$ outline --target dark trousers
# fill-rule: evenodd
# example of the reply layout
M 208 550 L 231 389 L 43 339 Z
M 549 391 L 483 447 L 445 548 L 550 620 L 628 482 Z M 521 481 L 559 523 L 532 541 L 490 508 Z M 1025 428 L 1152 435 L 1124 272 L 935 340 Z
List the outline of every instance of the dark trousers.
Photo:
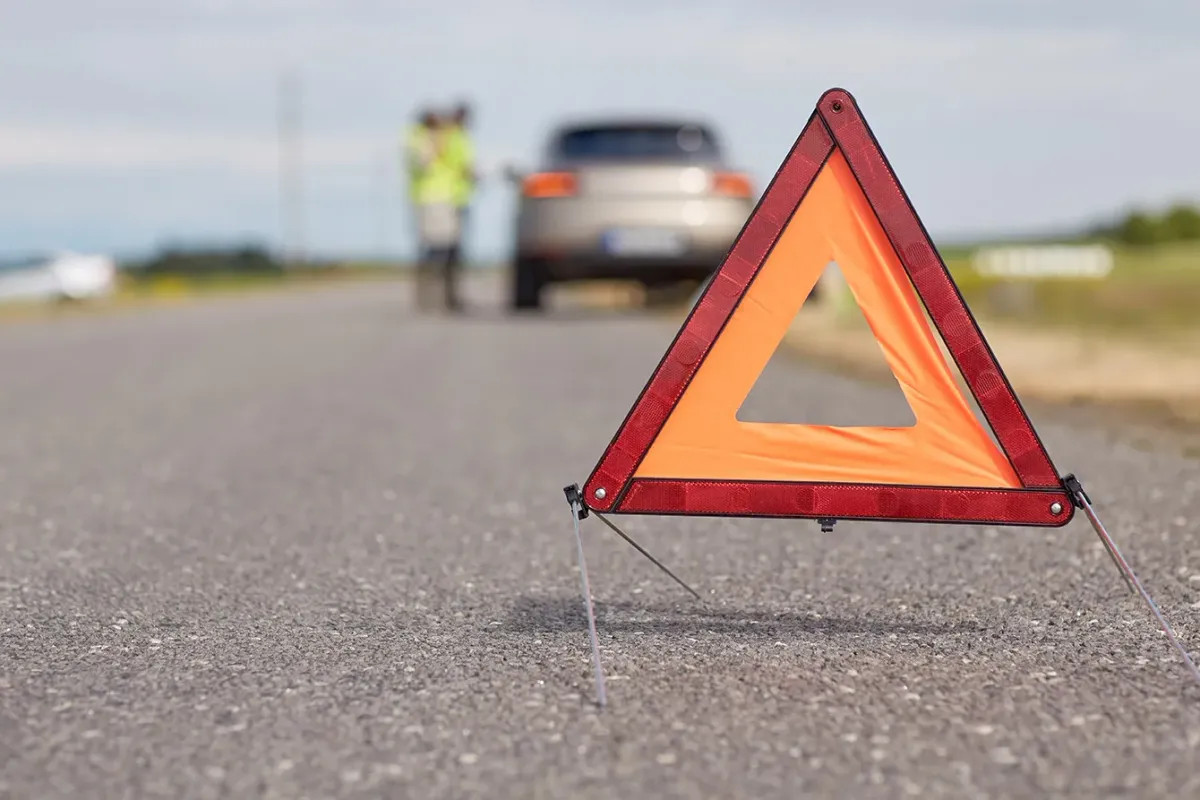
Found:
M 463 246 L 466 236 L 466 230 L 469 217 L 469 207 L 464 205 L 457 208 L 459 219 L 459 237 L 451 249 L 450 258 L 455 268 L 461 267 L 463 258 Z
M 457 283 L 459 267 L 455 257 L 455 246 L 445 247 L 424 248 L 418 264 L 417 285 L 417 303 L 420 308 L 430 307 L 429 295 L 441 283 L 443 304 L 447 309 L 456 310 L 461 307 Z
M 434 290 L 437 284 L 441 283 L 444 307 L 450 310 L 458 310 L 463 306 L 458 291 L 459 274 L 462 268 L 464 229 L 467 217 L 467 207 L 459 207 L 459 235 L 452 245 L 447 246 L 431 247 L 422 243 L 419 255 L 417 281 L 417 302 L 419 308 L 428 308 L 431 304 L 428 299 L 429 293 Z

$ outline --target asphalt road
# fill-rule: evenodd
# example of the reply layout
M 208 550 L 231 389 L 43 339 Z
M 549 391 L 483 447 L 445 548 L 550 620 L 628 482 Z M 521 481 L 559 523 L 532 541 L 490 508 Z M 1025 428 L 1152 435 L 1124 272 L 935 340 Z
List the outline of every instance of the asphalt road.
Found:
M 350 287 L 0 327 L 0 797 L 39 800 L 118 797 L 861 798 L 1200 797 L 1200 693 L 1138 599 L 1129 596 L 1082 516 L 1060 531 L 844 523 L 823 536 L 814 523 L 632 518 L 626 529 L 704 594 L 699 605 L 593 519 L 584 522 L 611 704 L 596 710 L 571 526 L 561 486 L 585 478 L 673 334 L 673 325 L 642 314 L 560 309 L 540 318 L 512 319 L 485 306 L 464 319 L 413 313 L 403 285 Z M 1168 448 L 1149 451 L 1039 416 L 1034 418 L 1060 468 L 1080 473 L 1118 542 L 1187 642 L 1200 648 L 1200 469 Z M 867 421 L 892 414 L 888 392 L 799 367 L 770 373 L 755 395 L 759 415 Z M 481 284 L 474 299 L 487 306 L 492 289 Z

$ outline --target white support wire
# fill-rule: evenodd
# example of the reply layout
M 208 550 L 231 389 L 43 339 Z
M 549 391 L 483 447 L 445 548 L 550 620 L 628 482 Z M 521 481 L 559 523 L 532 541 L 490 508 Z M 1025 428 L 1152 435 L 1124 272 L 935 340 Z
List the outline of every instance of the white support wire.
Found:
M 1078 487 L 1073 492 L 1089 521 L 1120 571 L 1127 584 L 1131 585 L 1142 598 L 1158 621 L 1167 638 L 1180 655 L 1192 676 L 1200 683 L 1200 671 L 1185 647 L 1180 641 L 1148 592 L 1139 580 L 1096 514 L 1085 493 Z

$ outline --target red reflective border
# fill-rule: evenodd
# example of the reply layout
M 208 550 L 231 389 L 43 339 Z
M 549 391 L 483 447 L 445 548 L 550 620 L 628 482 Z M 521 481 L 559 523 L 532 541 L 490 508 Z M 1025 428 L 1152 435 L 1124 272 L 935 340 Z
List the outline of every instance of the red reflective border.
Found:
M 1065 509 L 1073 508 L 1051 460 L 952 279 L 852 97 L 842 89 L 829 89 L 825 94 L 732 247 L 584 486 L 584 501 L 594 510 L 621 513 L 748 515 L 731 511 L 704 511 L 707 505 L 673 508 L 664 502 L 634 502 L 630 483 L 634 473 L 759 270 L 835 145 L 842 151 L 952 357 L 1025 490 L 989 490 L 936 487 L 865 486 L 836 484 L 639 480 L 632 483 L 644 493 L 648 486 L 721 487 L 744 494 L 751 487 L 774 486 L 772 492 L 754 489 L 753 516 L 818 516 L 1032 525 L 1062 525 L 1072 514 L 1055 519 L 1047 509 L 1056 497 Z M 964 509 L 963 497 L 1004 496 L 1009 507 L 1025 509 L 1025 513 L 986 519 Z M 837 490 L 839 512 L 805 512 L 782 487 L 792 487 L 792 492 Z M 938 508 L 940 516 L 912 516 L 912 512 L 881 517 L 894 503 L 882 499 L 909 492 L 917 494 L 895 508 Z M 771 497 L 780 504 L 773 512 L 767 504 Z M 957 513 L 971 514 L 970 519 L 947 516 Z M 670 495 L 683 502 L 692 495 Z M 662 497 L 660 487 L 652 497 Z M 1041 513 L 1033 507 L 1044 503 Z
M 1066 525 L 1074 515 L 1074 507 L 1066 490 L 987 489 L 827 483 L 676 480 L 656 479 L 634 479 L 613 513 L 652 515 L 678 515 L 744 517 L 821 518 L 1056 527 Z M 1060 513 L 1053 514 L 1051 506 L 1057 502 Z
M 850 93 L 836 88 L 825 93 L 818 103 L 818 111 L 848 162 L 937 329 L 1004 452 L 1025 488 L 1061 488 L 1061 480 L 1031 423 L 913 207 Z

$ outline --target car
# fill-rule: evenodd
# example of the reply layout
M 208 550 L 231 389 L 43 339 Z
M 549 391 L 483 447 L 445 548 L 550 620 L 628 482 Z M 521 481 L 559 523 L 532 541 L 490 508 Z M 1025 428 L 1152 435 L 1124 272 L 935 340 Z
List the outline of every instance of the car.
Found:
M 757 199 L 750 175 L 729 165 L 722 143 L 711 125 L 697 119 L 625 118 L 578 120 L 559 125 L 548 137 L 538 170 L 524 174 L 510 167 L 505 173 L 519 186 L 512 265 L 511 304 L 515 309 L 540 309 L 545 288 L 553 284 L 597 280 L 637 281 L 648 289 L 707 280 L 720 264 L 754 208 Z
M 60 251 L 16 258 L 0 259 L 0 302 L 41 300 L 56 301 L 79 301 L 107 296 L 115 290 L 117 279 L 117 268 L 115 260 L 107 256 Z

